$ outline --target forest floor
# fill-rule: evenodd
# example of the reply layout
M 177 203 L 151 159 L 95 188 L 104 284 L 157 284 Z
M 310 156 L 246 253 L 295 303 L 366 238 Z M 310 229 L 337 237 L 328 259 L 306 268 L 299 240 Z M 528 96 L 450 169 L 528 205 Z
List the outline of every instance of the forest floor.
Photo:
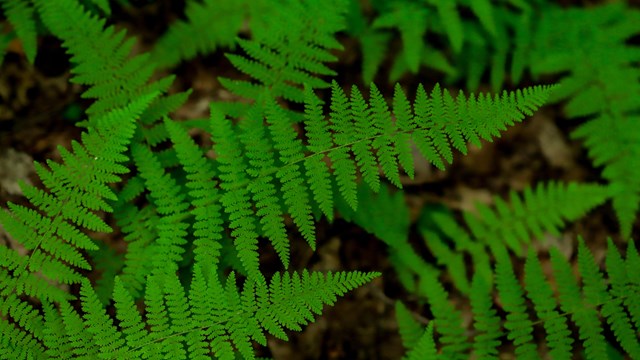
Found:
M 313 253 L 302 239 L 292 241 L 293 267 L 323 270 L 350 270 L 381 271 L 384 276 L 348 295 L 332 307 L 326 307 L 324 314 L 300 333 L 291 333 L 289 343 L 271 339 L 269 343 L 270 355 L 277 359 L 399 359 L 404 351 L 398 333 L 394 310 L 395 301 L 401 299 L 418 315 L 425 317 L 419 302 L 402 288 L 387 258 L 387 250 L 382 242 L 358 227 L 338 219 L 333 224 L 323 221 L 318 225 L 318 251 Z M 569 139 L 569 134 L 577 123 L 563 119 L 560 106 L 546 106 L 532 117 L 512 127 L 493 143 L 486 143 L 480 148 L 472 148 L 468 156 L 458 155 L 445 172 L 426 164 L 418 166 L 415 180 L 405 179 L 406 199 L 413 221 L 417 218 L 424 204 L 443 204 L 454 210 L 471 210 L 476 202 L 490 203 L 493 196 L 506 196 L 510 190 L 521 190 L 540 181 L 600 181 L 599 170 L 593 168 L 580 144 Z M 34 66 L 27 63 L 18 45 L 10 49 L 0 69 L 0 205 L 10 201 L 24 204 L 17 181 L 36 182 L 32 161 L 59 160 L 58 146 L 69 147 L 72 140 L 77 140 L 81 131 L 73 123 L 87 103 L 76 102 L 83 88 L 69 83 L 69 62 L 58 40 L 46 37 L 40 40 L 38 60 Z M 206 57 L 184 63 L 173 72 L 178 76 L 172 91 L 180 91 L 191 87 L 194 91 L 187 104 L 174 114 L 175 119 L 207 118 L 209 101 L 230 97 L 216 79 L 220 76 L 238 77 L 238 73 L 220 52 Z M 558 246 L 570 258 L 574 259 L 578 233 L 582 234 L 598 262 L 605 256 L 607 234 L 617 234 L 616 220 L 610 205 L 600 207 L 581 220 L 568 226 L 561 237 L 548 237 L 542 246 Z M 150 25 L 149 14 L 155 16 L 155 21 L 167 23 L 172 17 L 166 8 L 162 14 L 152 5 L 136 12 L 116 15 L 131 34 L 150 42 L 162 29 L 158 26 Z M 337 81 L 345 86 L 360 81 L 354 76 L 360 72 L 356 47 L 344 39 L 345 50 L 337 54 L 340 59 L 337 68 L 342 77 Z M 410 88 L 415 88 L 418 79 L 430 88 L 436 76 L 426 72 L 419 77 L 400 80 Z M 469 303 L 453 290 L 451 300 L 460 306 L 470 322 Z M 275 254 L 265 254 L 262 259 L 264 268 L 278 269 L 279 263 Z M 112 246 L 122 251 L 125 245 L 122 239 L 108 239 Z M 410 238 L 417 243 L 422 240 L 413 226 Z M 392 95 L 392 87 L 380 88 L 388 96 Z

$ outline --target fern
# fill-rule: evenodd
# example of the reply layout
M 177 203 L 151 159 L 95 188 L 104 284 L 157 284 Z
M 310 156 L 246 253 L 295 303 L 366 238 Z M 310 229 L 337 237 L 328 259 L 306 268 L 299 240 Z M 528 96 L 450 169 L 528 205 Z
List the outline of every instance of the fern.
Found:
M 235 54 L 227 55 L 232 64 L 242 72 L 252 77 L 257 83 L 243 80 L 219 79 L 223 86 L 233 93 L 248 99 L 259 100 L 267 90 L 273 98 L 282 97 L 287 100 L 301 103 L 305 100 L 301 85 L 305 84 L 313 88 L 327 88 L 329 83 L 313 75 L 335 75 L 335 72 L 326 66 L 325 62 L 335 61 L 335 57 L 329 50 L 342 48 L 333 35 L 344 28 L 343 14 L 345 10 L 345 2 L 341 0 L 333 0 L 324 2 L 310 1 L 279 0 L 269 14 L 268 21 L 253 20 L 253 40 L 238 39 L 237 44 L 247 53 L 248 57 Z
M 578 254 L 578 270 L 582 277 L 582 286 L 577 282 L 567 261 L 555 248 L 551 248 L 551 258 L 559 296 L 556 300 L 548 280 L 543 274 L 538 258 L 530 251 L 525 267 L 525 282 L 526 294 L 514 275 L 514 271 L 504 251 L 498 257 L 495 275 L 500 302 L 493 306 L 487 285 L 483 278 L 474 277 L 474 291 L 472 301 L 475 330 L 479 332 L 474 338 L 474 347 L 479 358 L 493 358 L 498 353 L 500 342 L 497 338 L 502 326 L 509 340 L 513 341 L 519 358 L 538 358 L 537 344 L 532 335 L 534 320 L 530 318 L 526 306 L 526 296 L 533 302 L 536 314 L 535 323 L 543 323 L 546 331 L 545 339 L 554 358 L 567 358 L 573 355 L 571 333 L 568 329 L 567 317 L 571 318 L 578 328 L 587 358 L 592 359 L 607 358 L 607 344 L 602 334 L 604 328 L 598 316 L 606 318 L 617 341 L 631 358 L 637 358 L 639 341 L 637 329 L 633 327 L 628 311 L 633 311 L 634 301 L 639 295 L 637 287 L 626 281 L 621 282 L 615 278 L 609 278 L 609 286 L 595 263 L 592 255 L 581 239 Z M 635 248 L 630 242 L 626 261 L 621 260 L 614 246 L 610 250 L 618 260 L 608 262 L 607 271 L 628 275 L 626 266 L 637 261 Z M 439 328 L 441 321 L 436 321 L 435 333 L 446 334 L 446 328 Z M 506 312 L 505 320 L 500 318 L 494 306 Z M 628 291 L 623 294 L 616 292 L 614 288 L 624 286 Z M 397 321 L 407 323 L 406 316 L 399 316 Z M 558 313 L 555 309 L 559 305 L 564 313 Z M 431 310 L 438 316 L 437 308 Z
M 1 0 L 0 5 L 10 23 L 12 24 L 15 29 L 18 38 L 22 41 L 22 45 L 26 56 L 29 62 L 34 63 L 36 55 L 37 41 L 36 22 L 34 16 L 34 10 L 30 0 Z
M 121 164 L 127 160 L 125 152 L 134 130 L 133 122 L 157 94 L 152 94 L 132 103 L 125 108 L 114 110 L 97 119 L 95 128 L 89 129 L 82 137 L 83 144 L 72 143 L 73 153 L 60 146 L 63 164 L 48 161 L 49 170 L 41 164 L 36 167 L 38 174 L 49 192 L 23 184 L 22 189 L 34 208 L 8 203 L 10 212 L 0 211 L 0 221 L 9 234 L 28 251 L 28 256 L 21 256 L 17 249 L 2 248 L 1 270 L 2 274 L 0 286 L 2 293 L 0 305 L 3 315 L 14 319 L 15 323 L 31 334 L 30 342 L 43 337 L 41 325 L 30 325 L 31 321 L 42 322 L 36 308 L 17 297 L 23 294 L 36 297 L 42 301 L 64 301 L 71 296 L 57 286 L 61 284 L 72 284 L 81 282 L 83 277 L 78 271 L 92 269 L 79 251 L 98 249 L 92 240 L 78 229 L 107 232 L 112 229 L 98 216 L 98 212 L 112 210 L 105 200 L 114 198 L 114 194 L 106 184 L 118 181 L 120 175 L 129 171 Z
M 535 39 L 537 48 L 532 60 L 534 73 L 539 74 L 569 72 L 560 80 L 561 90 L 554 94 L 553 101 L 568 99 L 564 110 L 570 118 L 585 118 L 589 119 L 572 132 L 573 137 L 583 141 L 595 166 L 604 167 L 602 175 L 610 184 L 613 191 L 612 200 L 619 221 L 621 236 L 629 238 L 640 201 L 640 184 L 637 180 L 640 167 L 637 155 L 640 151 L 637 129 L 640 87 L 637 64 L 640 57 L 638 47 L 626 44 L 626 40 L 640 33 L 640 13 L 621 4 L 612 4 L 587 10 L 581 9 L 555 10 L 547 12 L 540 22 Z M 553 29 L 559 23 L 567 23 L 567 31 L 562 33 L 560 39 Z
M 108 359 L 134 359 L 143 356 L 150 359 L 159 359 L 168 356 L 177 359 L 191 359 L 208 358 L 209 352 L 221 359 L 235 359 L 236 350 L 245 359 L 255 359 L 251 339 L 266 345 L 265 332 L 286 339 L 285 329 L 299 330 L 301 325 L 307 324 L 315 314 L 320 314 L 324 304 L 333 304 L 338 296 L 376 277 L 378 273 L 310 273 L 276 274 L 271 281 L 246 282 L 243 288 L 238 290 L 233 272 L 227 279 L 226 284 L 220 282 L 215 271 L 205 276 L 196 265 L 188 296 L 176 276 L 164 273 L 152 276 L 148 281 L 145 299 L 147 306 L 146 322 L 134 307 L 133 299 L 118 278 L 115 283 L 114 294 L 118 327 L 106 313 L 88 282 L 84 282 L 81 290 L 82 298 L 83 319 L 64 302 L 61 306 L 62 321 L 74 325 L 60 328 L 61 332 L 50 335 L 44 339 L 50 355 L 62 353 L 60 347 L 66 343 L 66 351 Z M 90 338 L 91 342 L 70 342 L 64 341 L 79 336 Z M 47 324 L 59 323 L 60 318 L 54 316 L 47 319 Z
M 248 12 L 246 8 L 256 6 L 246 1 L 231 1 L 207 0 L 202 2 L 188 0 L 185 11 L 186 20 L 177 21 L 170 26 L 168 31 L 161 36 L 156 43 L 151 54 L 151 60 L 160 67 L 168 67 L 176 65 L 181 61 L 191 59 L 198 55 L 203 55 L 213 52 L 219 48 L 225 48 L 232 47 Z
M 524 256 L 523 247 L 530 244 L 532 238 L 541 239 L 545 231 L 559 236 L 559 230 L 566 222 L 577 220 L 590 210 L 601 204 L 607 199 L 609 192 L 607 188 L 596 185 L 571 183 L 571 184 L 552 183 L 538 185 L 535 189 L 528 188 L 520 195 L 510 192 L 510 205 L 500 198 L 494 198 L 494 209 L 482 204 L 477 205 L 477 212 L 464 212 L 463 216 L 470 233 L 457 224 L 450 213 L 443 211 L 425 211 L 419 223 L 427 245 L 452 275 L 458 289 L 466 293 L 470 289 L 466 273 L 467 265 L 463 264 L 461 252 L 468 252 L 473 260 L 473 270 L 485 277 L 485 281 L 490 281 L 489 256 L 484 247 L 488 247 L 494 255 L 501 250 L 503 246 L 508 246 L 516 255 Z M 453 241 L 453 250 L 447 242 Z
M 86 110 L 91 119 L 112 109 L 124 106 L 132 99 L 155 92 L 165 92 L 173 81 L 173 77 L 166 77 L 156 82 L 146 84 L 155 70 L 149 61 L 149 54 L 142 54 L 130 59 L 127 58 L 134 44 L 134 39 L 125 39 L 126 34 L 124 30 L 116 31 L 113 26 L 105 27 L 105 20 L 95 16 L 86 10 L 81 4 L 74 0 L 49 1 L 41 0 L 34 0 L 43 21 L 55 35 L 64 40 L 63 44 L 72 56 L 72 61 L 77 64 L 72 69 L 74 76 L 72 81 L 91 87 L 83 93 L 83 97 L 97 100 Z M 148 110 L 153 110 L 167 100 L 160 100 Z M 185 97 L 179 94 L 172 97 Z
M 313 247 L 315 240 L 311 217 L 312 201 L 330 218 L 332 213 L 327 199 L 332 197 L 328 179 L 334 180 L 342 197 L 353 208 L 357 208 L 356 171 L 362 174 L 365 183 L 374 191 L 379 187 L 378 165 L 382 168 L 382 173 L 394 184 L 400 187 L 398 162 L 412 170 L 407 142 L 413 141 L 428 160 L 440 167 L 453 160 L 453 147 L 465 153 L 467 140 L 480 145 L 480 139 L 490 140 L 508 125 L 520 120 L 544 100 L 551 88 L 539 87 L 495 97 L 482 95 L 466 97 L 460 93 L 456 99 L 436 86 L 429 97 L 421 85 L 418 89 L 412 115 L 405 95 L 397 86 L 395 103 L 398 108 L 390 109 L 375 86 L 370 87 L 370 97 L 368 103 L 356 87 L 349 98 L 335 82 L 332 87 L 330 119 L 323 119 L 318 111 L 320 104 L 309 91 L 307 98 L 305 126 L 309 140 L 308 152 L 296 135 L 285 112 L 271 101 L 266 101 L 264 113 L 255 107 L 244 126 L 235 128 L 223 117 L 217 107 L 212 108 L 212 126 L 224 193 L 221 197 L 223 206 L 230 215 L 230 223 L 240 258 L 249 273 L 257 272 L 257 225 L 254 220 L 259 218 L 281 258 L 286 258 L 287 248 L 273 220 L 282 216 L 281 210 L 271 197 L 278 188 L 289 213 L 309 244 Z M 243 149 L 239 140 L 248 137 L 252 140 L 263 136 L 270 137 L 272 142 L 252 142 Z M 269 134 L 261 128 L 265 118 Z M 390 121 L 391 112 L 398 118 L 395 123 Z M 302 161 L 305 165 L 306 179 L 300 167 Z M 330 166 L 322 160 L 327 156 L 332 161 Z M 325 129 L 333 129 L 332 139 Z M 260 210 L 254 214 L 252 203 Z

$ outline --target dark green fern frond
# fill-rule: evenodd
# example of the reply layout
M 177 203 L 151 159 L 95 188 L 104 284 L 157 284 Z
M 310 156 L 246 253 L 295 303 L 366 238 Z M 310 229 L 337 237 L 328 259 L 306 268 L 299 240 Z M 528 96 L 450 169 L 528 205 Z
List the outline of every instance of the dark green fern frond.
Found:
M 445 266 L 457 288 L 464 293 L 469 293 L 470 283 L 467 273 L 472 269 L 478 276 L 482 276 L 486 282 L 491 283 L 491 267 L 490 256 L 506 245 L 519 256 L 524 256 L 523 247 L 530 243 L 533 238 L 541 238 L 546 231 L 557 235 L 566 222 L 577 220 L 594 207 L 603 203 L 607 197 L 609 191 L 604 187 L 598 185 L 573 183 L 569 184 L 550 183 L 538 185 L 535 189 L 527 188 L 521 195 L 511 191 L 509 204 L 500 198 L 494 198 L 494 207 L 481 204 L 477 205 L 478 210 L 474 212 L 464 212 L 463 216 L 470 232 L 458 223 L 453 213 L 445 209 L 429 207 L 425 208 L 419 222 L 419 228 L 427 246 L 438 259 L 438 263 Z M 465 253 L 470 255 L 472 262 L 468 264 L 463 259 Z
M 640 59 L 640 47 L 631 44 L 628 40 L 640 34 L 640 11 L 630 8 L 622 3 L 616 3 L 585 9 L 555 9 L 546 13 L 539 23 L 535 41 L 537 48 L 534 54 L 532 71 L 538 74 L 556 73 L 567 74 L 560 81 L 561 87 L 553 96 L 554 101 L 568 99 L 565 111 L 570 118 L 587 118 L 586 122 L 579 126 L 571 136 L 583 140 L 595 167 L 604 167 L 602 175 L 611 184 L 613 205 L 619 220 L 621 235 L 627 238 L 630 234 L 640 205 L 640 134 L 638 130 L 640 103 L 640 72 L 638 66 Z M 566 30 L 560 34 L 555 31 L 558 23 L 566 24 Z
M 29 62 L 34 63 L 37 49 L 37 40 L 36 23 L 34 15 L 34 9 L 30 0 L 0 0 L 0 6 L 8 20 L 14 28 L 17 35 L 21 42 L 26 56 Z
M 543 272 L 540 262 L 532 249 L 530 249 L 525 265 L 525 277 L 524 279 L 527 296 L 533 303 L 538 318 L 545 319 L 544 326 L 546 334 L 547 343 L 549 346 L 549 354 L 555 359 L 570 358 L 573 340 L 565 318 L 556 310 L 557 304 L 554 298 L 554 293 Z
M 329 51 L 342 48 L 333 35 L 344 28 L 343 14 L 346 10 L 346 2 L 341 0 L 320 1 L 316 0 L 295 1 L 291 0 L 279 0 L 274 2 L 267 21 L 256 19 L 252 20 L 253 40 L 237 39 L 238 43 L 248 57 L 234 54 L 227 55 L 234 66 L 244 73 L 252 77 L 256 82 L 240 80 L 219 79 L 225 88 L 242 97 L 257 100 L 267 91 L 274 97 L 301 103 L 304 102 L 303 83 L 313 88 L 326 88 L 330 84 L 315 76 L 335 75 L 334 71 L 328 68 L 325 63 L 337 59 Z
M 613 242 L 609 238 L 606 262 L 607 274 L 612 287 L 611 294 L 615 297 L 622 298 L 624 304 L 628 310 L 632 321 L 636 328 L 640 330 L 640 304 L 631 297 L 626 296 L 626 294 L 633 293 L 634 289 L 640 283 L 635 276 L 628 276 L 635 273 L 635 271 L 640 270 L 640 261 L 633 242 L 630 242 L 627 250 L 627 259 L 625 263 Z
M 473 327 L 478 333 L 475 334 L 473 341 L 473 350 L 478 359 L 491 359 L 496 357 L 499 353 L 497 348 L 501 343 L 500 339 L 503 335 L 501 320 L 498 316 L 496 310 L 493 306 L 492 295 L 493 290 L 492 283 L 487 281 L 483 276 L 474 276 L 472 283 L 470 295 L 470 302 L 474 320 Z
M 523 255 L 522 244 L 529 244 L 532 237 L 541 238 L 544 232 L 549 232 L 557 236 L 560 228 L 567 222 L 577 219 L 595 207 L 603 203 L 609 194 L 607 189 L 598 185 L 572 183 L 566 184 L 552 182 L 545 184 L 540 184 L 534 189 L 526 188 L 520 198 L 515 192 L 511 192 L 509 206 L 503 199 L 495 198 L 495 210 L 481 204 L 477 204 L 477 213 L 465 212 L 464 217 L 474 237 L 495 250 L 501 244 L 505 244 L 517 254 Z
M 516 276 L 505 248 L 498 254 L 495 274 L 499 300 L 494 304 L 490 283 L 485 282 L 484 277 L 474 276 L 471 300 L 476 334 L 473 341 L 474 351 L 479 358 L 494 358 L 500 355 L 501 326 L 510 343 L 514 345 L 518 358 L 540 358 L 538 347 L 540 340 L 533 337 L 535 324 L 543 324 L 546 333 L 544 339 L 550 355 L 556 358 L 570 358 L 576 356 L 576 348 L 572 346 L 574 342 L 567 320 L 571 320 L 578 329 L 580 343 L 586 352 L 581 357 L 592 359 L 608 359 L 607 349 L 610 345 L 604 335 L 605 319 L 615 339 L 627 355 L 634 359 L 638 357 L 638 346 L 640 339 L 637 326 L 634 326 L 633 313 L 640 296 L 640 290 L 634 276 L 633 285 L 628 284 L 625 293 L 620 293 L 620 278 L 633 278 L 625 265 L 637 261 L 635 249 L 631 244 L 627 251 L 627 260 L 622 260 L 618 255 L 607 262 L 607 274 L 617 273 L 615 277 L 605 278 L 597 266 L 590 251 L 581 239 L 578 254 L 578 271 L 583 281 L 577 281 L 570 264 L 556 248 L 550 250 L 554 281 L 544 275 L 540 262 L 533 251 L 529 252 L 525 267 L 524 278 L 526 294 Z M 431 311 L 436 318 L 435 331 L 441 335 L 439 342 L 443 353 L 452 345 L 446 341 L 450 330 L 442 326 L 447 316 L 440 313 L 448 310 L 432 306 Z M 425 288 L 424 296 L 435 298 L 428 302 L 449 303 L 441 297 L 443 292 L 436 287 Z M 535 310 L 535 316 L 530 318 L 531 311 L 527 307 L 529 299 Z M 502 309 L 506 315 L 498 315 L 496 309 Z M 464 357 L 466 350 L 454 355 Z M 616 253 L 615 247 L 608 250 Z
M 507 337 L 516 347 L 515 354 L 518 358 L 529 359 L 537 359 L 536 347 L 533 342 L 533 325 L 527 313 L 524 297 L 524 292 L 513 271 L 512 264 L 507 251 L 503 248 L 496 256 L 496 264 L 495 271 L 496 285 L 500 298 L 500 302 L 503 310 L 507 312 L 506 319 L 504 326 Z
M 612 296 L 609 292 L 609 286 L 596 263 L 594 258 L 582 239 L 580 238 L 578 252 L 578 263 L 583 282 L 583 290 L 584 298 L 588 303 L 595 304 L 602 304 L 600 311 L 601 316 L 605 318 L 622 347 L 629 354 L 638 354 L 640 357 L 640 342 L 638 338 L 638 333 L 633 327 L 623 303 L 624 298 L 619 298 Z M 614 270 L 622 270 L 620 263 L 610 262 Z M 609 241 L 610 248 L 613 244 Z M 629 294 L 634 294 L 633 289 Z M 609 251 L 617 251 L 614 248 Z
M 400 336 L 401 337 L 404 348 L 409 350 L 415 348 L 418 344 L 424 332 L 423 326 L 414 318 L 414 316 L 401 301 L 397 301 L 395 305 L 396 319 Z
M 233 46 L 237 36 L 247 16 L 247 7 L 251 6 L 251 2 L 234 0 L 206 0 L 202 2 L 194 1 L 187 1 L 185 12 L 186 21 L 180 20 L 170 25 L 168 31 L 162 35 L 156 43 L 151 54 L 151 60 L 161 68 L 177 65 L 180 61 L 192 59 L 198 55 L 204 55 L 213 52 L 219 48 L 227 48 Z
M 431 271 L 432 272 L 420 274 L 420 281 L 418 290 L 418 294 L 427 300 L 438 326 L 437 331 L 441 336 L 439 341 L 442 345 L 441 352 L 439 358 L 446 359 L 467 359 L 465 353 L 470 349 L 471 345 L 463 327 L 463 320 L 461 311 L 455 308 L 448 298 L 448 293 L 444 288 L 437 276 L 437 272 Z

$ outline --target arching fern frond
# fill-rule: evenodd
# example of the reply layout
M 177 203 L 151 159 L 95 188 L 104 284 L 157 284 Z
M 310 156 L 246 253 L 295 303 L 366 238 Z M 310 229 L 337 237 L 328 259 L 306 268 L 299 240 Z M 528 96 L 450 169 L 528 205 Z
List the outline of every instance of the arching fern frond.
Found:
M 319 207 L 328 218 L 333 216 L 330 199 L 333 195 L 332 180 L 342 197 L 353 209 L 357 208 L 357 173 L 361 174 L 366 184 L 375 192 L 380 185 L 380 172 L 396 186 L 401 186 L 399 179 L 399 164 L 409 169 L 413 168 L 409 144 L 413 142 L 427 159 L 439 167 L 444 167 L 444 160 L 453 161 L 453 148 L 466 152 L 468 141 L 481 146 L 481 139 L 490 141 L 509 125 L 522 120 L 525 114 L 529 114 L 544 101 L 552 87 L 537 87 L 493 97 L 484 94 L 467 97 L 461 94 L 456 98 L 436 86 L 429 97 L 422 86 L 418 88 L 413 113 L 403 91 L 398 86 L 392 110 L 374 85 L 370 86 L 368 102 L 355 86 L 348 97 L 336 83 L 333 83 L 329 119 L 320 113 L 321 102 L 307 89 L 304 123 L 308 145 L 299 138 L 287 113 L 271 100 L 263 101 L 264 107 L 253 107 L 239 126 L 232 126 L 216 105 L 211 108 L 212 131 L 223 193 L 221 197 L 222 203 L 230 217 L 230 227 L 241 259 L 250 273 L 257 270 L 257 218 L 282 258 L 286 259 L 287 246 L 274 219 L 281 218 L 281 209 L 274 199 L 281 198 L 293 220 L 309 244 L 314 247 L 314 233 L 311 210 Z M 391 121 L 392 113 L 397 121 Z M 267 130 L 263 128 L 266 120 Z M 301 167 L 304 162 L 305 172 Z
M 112 211 L 106 201 L 116 198 L 107 184 L 118 181 L 119 175 L 130 171 L 121 164 L 128 160 L 125 152 L 134 130 L 133 122 L 154 98 L 154 94 L 142 98 L 121 109 L 115 110 L 96 120 L 96 128 L 82 134 L 82 144 L 72 142 L 73 153 L 60 147 L 63 163 L 48 162 L 49 169 L 38 164 L 36 169 L 48 192 L 31 186 L 23 185 L 23 191 L 35 209 L 9 203 L 10 212 L 0 211 L 0 221 L 8 232 L 31 253 L 28 258 L 22 258 L 14 251 L 2 250 L 12 254 L 2 258 L 2 265 L 15 274 L 5 280 L 13 279 L 19 282 L 13 286 L 19 294 L 26 290 L 24 282 L 38 272 L 47 278 L 65 283 L 76 283 L 82 278 L 74 268 L 91 269 L 79 250 L 97 249 L 91 238 L 78 230 L 84 228 L 89 230 L 107 232 L 112 229 L 98 216 L 97 211 Z M 37 295 L 42 299 L 51 299 L 53 293 L 46 294 L 52 286 L 41 286 Z M 33 288 L 27 291 L 37 291 Z

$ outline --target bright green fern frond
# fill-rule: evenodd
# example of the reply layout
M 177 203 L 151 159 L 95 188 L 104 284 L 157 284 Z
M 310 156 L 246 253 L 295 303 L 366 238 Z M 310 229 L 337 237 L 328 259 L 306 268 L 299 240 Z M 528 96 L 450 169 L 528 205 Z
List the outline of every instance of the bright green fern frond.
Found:
M 293 220 L 312 249 L 315 249 L 315 228 L 311 214 L 311 208 L 308 197 L 309 190 L 306 185 L 302 176 L 301 166 L 298 163 L 304 160 L 303 145 L 290 125 L 291 121 L 286 121 L 286 115 L 282 109 L 271 101 L 267 104 L 266 115 L 266 119 L 269 126 L 275 149 L 279 154 L 279 159 L 282 163 L 290 165 L 280 169 L 276 174 L 281 184 L 281 188 L 285 204 L 288 208 Z
M 322 107 L 323 103 L 313 92 L 311 88 L 307 86 L 305 89 L 305 128 L 308 141 L 308 150 L 316 155 L 308 156 L 304 162 L 306 170 L 306 174 L 309 180 L 309 187 L 313 193 L 312 197 L 316 202 L 320 209 L 329 220 L 333 220 L 333 190 L 329 170 L 324 163 L 324 153 L 332 147 L 331 137 L 325 127 L 325 122 Z
M 190 189 L 189 193 L 193 207 L 192 213 L 195 217 L 194 229 L 195 261 L 206 266 L 216 266 L 219 260 L 221 247 L 220 240 L 224 231 L 221 216 L 221 209 L 218 203 L 219 193 L 214 180 L 216 173 L 211 164 L 203 155 L 200 150 L 181 125 L 166 118 L 165 125 L 172 141 L 178 157 L 186 172 L 188 181 L 186 186 Z M 203 270 L 208 273 L 208 268 Z
M 251 277 L 260 276 L 258 267 L 257 238 L 256 226 L 254 222 L 254 213 L 251 207 L 249 190 L 245 187 L 239 187 L 238 184 L 244 184 L 248 181 L 245 162 L 241 147 L 241 143 L 237 137 L 231 123 L 213 104 L 211 110 L 211 128 L 213 137 L 216 142 L 214 148 L 218 156 L 218 169 L 220 173 L 221 187 L 225 191 L 222 196 L 221 201 L 225 210 L 229 215 L 230 226 L 237 250 L 243 265 Z
M 181 188 L 170 175 L 165 173 L 160 163 L 152 151 L 143 145 L 133 144 L 131 150 L 133 159 L 141 175 L 145 180 L 145 184 L 150 193 L 151 198 L 160 217 L 157 225 L 158 233 L 156 252 L 153 257 L 157 261 L 154 265 L 154 269 L 163 272 L 176 272 L 184 251 L 183 247 L 186 243 L 187 229 L 189 225 L 184 220 L 189 205 L 185 200 Z
M 438 358 L 438 355 L 433 337 L 433 328 L 434 330 L 433 322 L 430 322 L 415 346 L 411 349 L 407 355 L 406 359 L 409 360 L 435 359 Z
M 36 209 L 30 209 L 20 205 L 8 204 L 12 212 L 0 211 L 0 221 L 9 234 L 29 252 L 29 256 L 23 260 L 14 256 L 2 256 L 1 266 L 14 273 L 5 280 L 18 282 L 14 284 L 17 294 L 27 291 L 41 299 L 61 300 L 67 296 L 58 297 L 59 291 L 55 286 L 42 283 L 37 287 L 32 286 L 40 280 L 30 279 L 38 273 L 37 277 L 43 276 L 48 279 L 65 283 L 78 283 L 82 278 L 75 268 L 90 269 L 89 265 L 80 253 L 81 250 L 93 250 L 97 248 L 92 240 L 78 229 L 109 231 L 110 229 L 94 211 L 99 210 L 112 211 L 105 201 L 116 197 L 106 184 L 119 180 L 119 175 L 130 171 L 120 164 L 128 160 L 124 153 L 134 131 L 134 121 L 154 97 L 146 96 L 124 108 L 115 110 L 96 120 L 96 127 L 83 134 L 83 145 L 74 142 L 73 152 L 64 151 L 63 164 L 49 162 L 50 170 L 38 165 L 38 173 L 50 193 L 24 185 L 25 193 Z
M 155 92 L 166 92 L 174 78 L 169 77 L 147 84 L 155 69 L 148 59 L 148 53 L 129 58 L 135 39 L 125 39 L 126 35 L 124 30 L 116 31 L 113 26 L 105 26 L 105 20 L 92 14 L 84 8 L 80 2 L 73 0 L 50 1 L 44 0 L 34 0 L 42 20 L 55 36 L 63 40 L 63 45 L 72 56 L 71 61 L 77 64 L 71 69 L 74 76 L 72 81 L 90 87 L 82 97 L 97 99 L 87 110 L 91 123 L 93 118 L 115 108 L 124 106 L 132 99 Z
M 321 314 L 324 304 L 332 305 L 337 297 L 377 277 L 379 273 L 346 272 L 321 274 L 308 272 L 276 274 L 268 284 L 262 277 L 247 281 L 240 289 L 232 272 L 223 284 L 214 268 L 206 277 L 201 271 L 201 267 L 196 263 L 188 295 L 176 274 L 162 273 L 149 275 L 145 296 L 146 314 L 143 320 L 135 303 L 119 278 L 115 279 L 114 295 L 117 323 L 108 315 L 88 282 L 84 282 L 81 291 L 83 313 L 81 317 L 67 302 L 61 303 L 59 316 L 50 306 L 46 307 L 46 318 L 50 329 L 56 328 L 60 331 L 56 333 L 50 331 L 46 334 L 44 343 L 50 356 L 73 354 L 79 358 L 126 359 L 146 358 L 151 359 L 208 359 L 211 351 L 217 358 L 232 360 L 238 355 L 246 359 L 255 359 L 252 339 L 266 346 L 265 331 L 277 336 L 287 338 L 283 328 L 299 330 L 314 319 L 315 314 Z

